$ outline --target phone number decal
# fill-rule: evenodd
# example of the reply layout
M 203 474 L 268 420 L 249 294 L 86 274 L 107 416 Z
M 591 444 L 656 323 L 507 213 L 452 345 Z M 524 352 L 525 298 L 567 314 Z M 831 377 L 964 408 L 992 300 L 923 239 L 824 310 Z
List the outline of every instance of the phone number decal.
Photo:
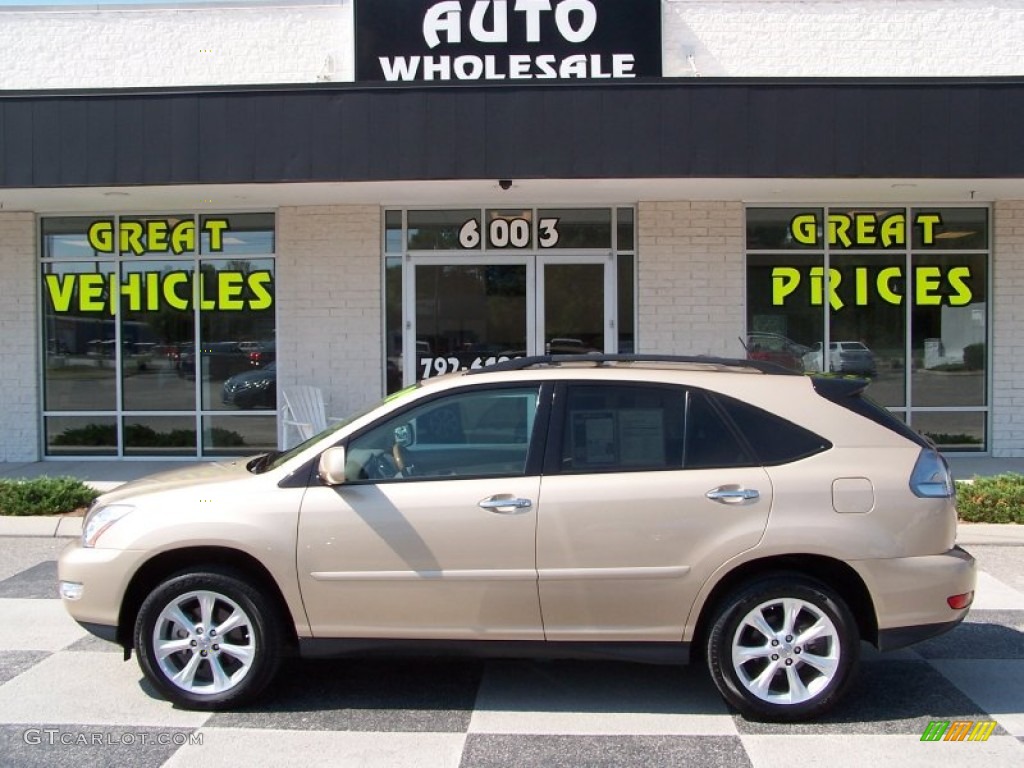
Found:
M 467 365 L 457 357 L 427 357 L 418 359 L 422 369 L 420 378 L 425 379 L 450 373 L 485 367 L 508 361 L 513 358 L 503 356 L 477 357 Z

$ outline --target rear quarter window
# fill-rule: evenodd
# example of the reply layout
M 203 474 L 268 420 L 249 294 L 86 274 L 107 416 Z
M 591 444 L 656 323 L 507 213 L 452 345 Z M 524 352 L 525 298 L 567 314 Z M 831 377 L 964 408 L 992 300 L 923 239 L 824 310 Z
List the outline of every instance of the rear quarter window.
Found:
M 813 432 L 767 411 L 723 395 L 715 395 L 716 404 L 733 424 L 748 445 L 759 463 L 766 465 L 777 465 L 796 461 L 830 449 L 832 445 L 829 441 Z

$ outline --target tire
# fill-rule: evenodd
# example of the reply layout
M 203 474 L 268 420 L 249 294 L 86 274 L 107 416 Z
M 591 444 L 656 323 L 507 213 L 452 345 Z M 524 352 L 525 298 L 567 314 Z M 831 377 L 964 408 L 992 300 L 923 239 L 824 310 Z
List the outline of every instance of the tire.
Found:
M 860 639 L 855 620 L 845 602 L 834 592 L 820 583 L 798 574 L 779 574 L 748 585 L 729 596 L 716 614 L 707 639 L 707 662 L 714 682 L 727 702 L 751 719 L 784 722 L 810 719 L 825 713 L 840 701 L 854 675 L 859 657 Z M 807 637 L 812 630 L 816 636 Z
M 134 638 L 140 665 L 147 679 L 170 701 L 187 709 L 200 710 L 224 710 L 240 706 L 256 698 L 273 678 L 280 663 L 283 645 L 280 629 L 280 613 L 274 603 L 232 572 L 207 568 L 202 570 L 172 576 L 155 588 L 142 603 L 135 626 Z

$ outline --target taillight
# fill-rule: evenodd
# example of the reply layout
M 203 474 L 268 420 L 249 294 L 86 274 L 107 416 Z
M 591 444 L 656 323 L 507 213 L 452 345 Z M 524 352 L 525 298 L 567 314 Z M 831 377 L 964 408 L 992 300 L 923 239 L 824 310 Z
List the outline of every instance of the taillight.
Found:
M 924 498 L 953 498 L 955 491 L 953 481 L 945 460 L 937 451 L 930 449 L 923 449 L 920 453 L 910 478 L 910 488 L 916 496 Z
M 947 598 L 947 602 L 950 608 L 956 610 L 960 610 L 968 607 L 973 601 L 974 591 L 951 596 Z

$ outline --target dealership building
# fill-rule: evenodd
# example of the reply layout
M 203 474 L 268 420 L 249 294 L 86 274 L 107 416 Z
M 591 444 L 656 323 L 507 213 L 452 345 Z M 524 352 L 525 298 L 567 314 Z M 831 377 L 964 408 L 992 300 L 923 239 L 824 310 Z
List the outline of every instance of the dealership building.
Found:
M 870 377 L 869 395 L 950 453 L 1024 458 L 1024 47 L 1024 6 L 1021 2 L 649 0 L 282 0 L 260 3 L 0 7 L 0 460 L 232 457 L 271 449 L 288 440 L 274 394 L 300 384 L 321 388 L 329 414 L 342 415 L 422 379 L 528 354 L 603 352 L 752 357 L 794 368 Z

